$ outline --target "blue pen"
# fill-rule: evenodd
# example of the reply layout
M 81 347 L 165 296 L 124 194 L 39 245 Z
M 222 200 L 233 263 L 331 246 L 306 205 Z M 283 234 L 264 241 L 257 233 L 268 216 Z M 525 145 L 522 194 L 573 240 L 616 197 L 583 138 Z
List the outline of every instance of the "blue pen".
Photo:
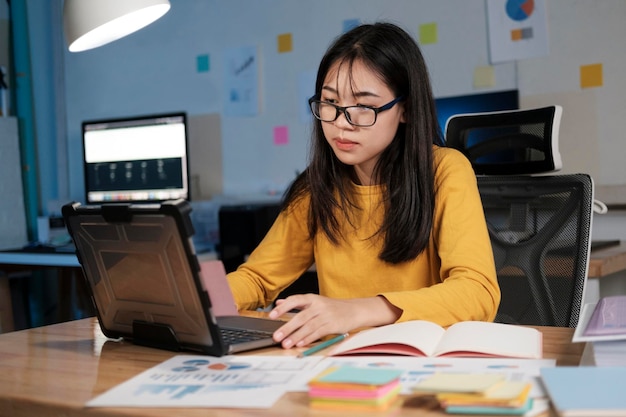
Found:
M 308 349 L 300 353 L 297 357 L 303 357 L 311 355 L 319 351 L 339 342 L 345 339 L 350 334 L 346 333 L 332 338 Z

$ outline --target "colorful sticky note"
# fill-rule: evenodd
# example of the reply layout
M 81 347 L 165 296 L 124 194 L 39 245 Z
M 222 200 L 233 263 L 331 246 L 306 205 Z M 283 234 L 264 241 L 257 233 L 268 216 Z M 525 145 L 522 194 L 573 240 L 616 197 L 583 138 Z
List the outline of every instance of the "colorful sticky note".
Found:
M 210 68 L 210 63 L 209 56 L 210 55 L 207 54 L 203 55 L 198 55 L 196 59 L 197 71 L 198 72 L 209 72 Z
M 402 375 L 403 371 L 396 369 L 374 368 L 362 368 L 347 366 L 341 366 L 343 367 L 329 368 L 328 371 L 320 375 L 312 382 L 335 383 L 352 383 L 368 385 L 381 385 L 389 383 L 397 379 Z
M 420 381 L 414 386 L 414 390 L 418 392 L 445 392 L 468 393 L 472 392 L 481 393 L 501 382 L 505 379 L 505 375 L 496 373 L 483 374 L 477 373 L 436 373 Z
M 581 88 L 601 87 L 603 84 L 603 67 L 601 63 L 596 64 L 584 65 L 580 67 L 580 84 Z
M 492 66 L 480 66 L 475 68 L 473 82 L 474 88 L 483 88 L 494 87 L 496 83 L 494 67 Z
M 358 19 L 347 19 L 343 21 L 343 31 L 344 33 L 349 31 L 354 28 L 360 25 L 360 20 Z
M 286 126 L 276 126 L 273 130 L 273 139 L 274 145 L 287 145 L 289 142 L 289 138 L 288 127 Z
M 281 53 L 291 52 L 293 48 L 292 41 L 292 34 L 290 33 L 284 33 L 286 34 L 282 34 L 278 35 L 277 40 L 278 48 L 278 52 Z
M 433 22 L 419 25 L 419 35 L 420 43 L 424 45 L 427 44 L 434 44 L 438 42 L 438 38 L 437 23 Z

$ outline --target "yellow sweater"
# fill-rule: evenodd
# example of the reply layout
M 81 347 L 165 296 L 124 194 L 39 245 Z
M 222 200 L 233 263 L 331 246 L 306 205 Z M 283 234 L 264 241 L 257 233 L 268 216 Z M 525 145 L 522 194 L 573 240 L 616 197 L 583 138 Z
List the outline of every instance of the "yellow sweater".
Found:
M 404 311 L 398 321 L 419 319 L 432 321 L 444 326 L 467 320 L 493 320 L 500 300 L 493 255 L 474 172 L 466 158 L 455 149 L 434 147 L 436 204 L 436 211 L 429 245 L 415 260 L 400 264 L 385 263 L 378 258 L 382 239 L 368 239 L 377 230 L 382 218 L 380 186 L 356 186 L 362 210 L 356 223 L 357 229 L 344 224 L 347 239 L 341 241 L 339 246 L 333 245 L 323 233 L 318 233 L 312 241 L 308 239 L 307 221 L 308 199 L 304 199 L 289 213 L 282 212 L 266 236 L 244 264 L 227 276 L 239 309 L 253 309 L 271 304 L 276 296 L 312 265 L 316 266 L 321 295 L 334 298 L 356 298 L 383 295 L 390 303 Z

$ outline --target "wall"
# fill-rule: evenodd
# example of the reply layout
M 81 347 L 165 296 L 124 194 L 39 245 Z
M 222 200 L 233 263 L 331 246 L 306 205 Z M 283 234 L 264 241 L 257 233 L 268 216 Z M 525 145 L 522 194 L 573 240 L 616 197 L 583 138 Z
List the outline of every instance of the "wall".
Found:
M 77 54 L 67 52 L 65 57 L 70 189 L 72 197 L 81 197 L 82 187 L 80 127 L 81 120 L 185 109 L 190 115 L 221 114 L 221 124 L 223 191 L 228 194 L 265 193 L 280 191 L 305 167 L 308 148 L 309 120 L 302 121 L 299 112 L 304 101 L 298 91 L 299 77 L 311 76 L 330 41 L 342 32 L 344 19 L 358 19 L 362 21 L 389 20 L 400 23 L 416 36 L 420 24 L 435 21 L 439 26 L 439 43 L 422 48 L 430 64 L 435 92 L 439 96 L 473 93 L 473 71 L 476 66 L 488 64 L 484 0 L 457 1 L 452 14 L 449 3 L 438 1 L 327 1 L 313 2 L 282 0 L 255 2 L 247 0 L 215 1 L 173 0 L 170 12 L 154 24 L 129 37 L 98 49 Z M 260 112 L 256 117 L 231 117 L 224 113 L 225 77 L 224 50 L 241 46 L 256 46 L 260 59 Z M 515 63 L 506 63 L 496 67 L 497 84 L 493 89 L 516 88 Z M 277 36 L 284 33 L 293 34 L 293 52 L 277 53 Z M 274 145 L 273 128 L 286 125 L 289 133 L 288 144 Z M 210 70 L 202 73 L 196 70 L 196 57 L 209 54 Z M 305 97 L 314 92 L 312 84 Z
M 626 2 L 619 0 L 588 1 L 547 0 L 550 52 L 548 56 L 493 65 L 495 85 L 484 88 L 474 87 L 475 68 L 489 65 L 485 0 L 345 0 L 341 1 L 267 0 L 260 2 L 248 0 L 172 0 L 172 9 L 161 20 L 135 34 L 95 50 L 75 54 L 63 51 L 63 61 L 49 64 L 63 73 L 63 83 L 55 83 L 56 95 L 65 98 L 64 114 L 57 118 L 68 133 L 57 139 L 57 154 L 66 151 L 67 171 L 67 192 L 59 185 L 58 198 L 82 199 L 83 182 L 81 161 L 80 124 L 83 120 L 182 110 L 194 117 L 218 115 L 220 119 L 220 135 L 194 137 L 194 141 L 220 141 L 212 149 L 221 152 L 222 192 L 229 194 L 267 193 L 282 189 L 305 166 L 308 148 L 309 124 L 300 117 L 303 93 L 298 91 L 300 79 L 310 79 L 328 43 L 343 31 L 344 19 L 358 19 L 362 22 L 387 20 L 399 23 L 418 38 L 419 24 L 437 22 L 437 43 L 422 46 L 430 71 L 435 93 L 437 97 L 519 88 L 523 107 L 557 103 L 564 107 L 561 141 L 565 172 L 590 172 L 600 186 L 626 184 L 626 164 L 621 163 L 624 153 L 622 123 L 626 115 L 626 83 L 622 76 L 626 67 L 623 41 L 626 37 Z M 260 60 L 260 112 L 254 117 L 231 117 L 224 114 L 224 50 L 242 46 L 256 46 Z M 596 88 L 580 88 L 580 65 L 603 63 L 603 85 Z M 293 34 L 293 52 L 277 53 L 277 36 L 285 33 Z M 286 125 L 289 133 L 288 144 L 274 144 L 273 128 Z M 196 59 L 204 54 L 209 56 L 209 71 L 199 73 Z M 59 48 L 60 21 L 50 27 Z M 62 0 L 53 0 L 51 8 L 61 10 Z M 59 16 L 54 10 L 47 16 Z M 46 195 L 54 200 L 53 191 Z

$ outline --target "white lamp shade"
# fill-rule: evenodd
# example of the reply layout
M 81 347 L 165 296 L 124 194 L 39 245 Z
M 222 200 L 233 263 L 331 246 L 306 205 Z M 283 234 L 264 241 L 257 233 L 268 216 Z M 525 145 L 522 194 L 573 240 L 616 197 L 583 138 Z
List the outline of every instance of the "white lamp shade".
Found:
M 144 27 L 163 16 L 170 8 L 170 0 L 65 0 L 63 13 L 64 25 L 64 30 L 69 50 L 74 53 L 98 47 L 119 39 Z

